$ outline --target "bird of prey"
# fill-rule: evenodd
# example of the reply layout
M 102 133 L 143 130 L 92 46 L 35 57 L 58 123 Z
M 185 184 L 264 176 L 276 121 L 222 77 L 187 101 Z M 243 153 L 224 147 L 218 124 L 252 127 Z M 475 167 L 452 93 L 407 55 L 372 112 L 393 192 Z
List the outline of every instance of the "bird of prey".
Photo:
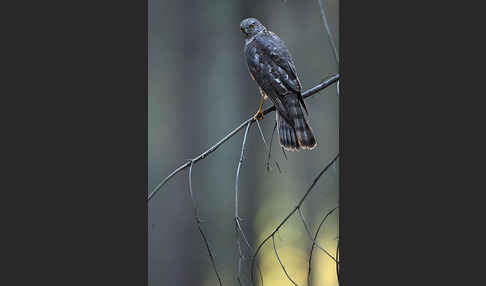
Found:
M 307 122 L 302 109 L 302 107 L 308 115 L 307 109 L 302 96 L 300 82 L 296 73 L 296 69 L 288 49 L 280 38 L 274 33 L 267 30 L 256 18 L 248 18 L 241 21 L 240 28 L 245 38 L 245 42 L 244 53 L 249 70 L 251 78 L 255 80 L 259 87 L 262 98 L 260 106 L 254 117 L 257 121 L 263 118 L 262 108 L 265 99 L 270 98 L 276 108 L 276 118 L 280 140 L 280 145 L 286 150 L 296 151 L 300 149 L 313 149 L 316 145 L 316 140 Z

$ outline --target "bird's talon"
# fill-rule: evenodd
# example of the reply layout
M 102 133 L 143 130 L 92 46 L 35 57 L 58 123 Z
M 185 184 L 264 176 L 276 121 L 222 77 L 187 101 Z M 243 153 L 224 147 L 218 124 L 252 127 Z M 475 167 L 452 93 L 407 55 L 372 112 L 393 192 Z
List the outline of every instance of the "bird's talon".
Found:
M 253 118 L 256 120 L 262 120 L 264 116 L 263 117 L 263 112 L 260 111 L 256 113 Z

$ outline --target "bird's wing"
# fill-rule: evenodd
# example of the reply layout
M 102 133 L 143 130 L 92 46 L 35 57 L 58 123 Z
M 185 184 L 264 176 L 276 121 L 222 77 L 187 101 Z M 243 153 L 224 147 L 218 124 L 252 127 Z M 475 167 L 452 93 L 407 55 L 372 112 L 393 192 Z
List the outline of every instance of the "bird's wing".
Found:
M 289 91 L 282 83 L 280 76 L 276 76 L 275 73 L 279 68 L 265 52 L 262 48 L 262 45 L 254 40 L 255 41 L 250 42 L 245 45 L 245 56 L 251 77 L 256 81 L 261 88 L 273 102 L 277 110 L 288 123 L 293 127 L 293 122 L 290 118 L 289 113 L 283 101 L 284 97 Z
M 307 109 L 303 100 L 301 92 L 302 92 L 301 84 L 296 72 L 296 68 L 290 53 L 284 42 L 274 33 L 270 31 L 266 31 L 259 36 L 255 38 L 256 45 L 260 47 L 262 53 L 271 59 L 272 63 L 276 67 L 272 73 L 276 79 L 280 80 L 282 86 L 290 92 L 295 93 L 307 114 Z
M 266 39 L 264 45 L 265 52 L 269 54 L 274 62 L 286 72 L 289 76 L 284 83 L 288 84 L 291 89 L 296 92 L 301 92 L 301 87 L 300 82 L 296 73 L 296 68 L 290 53 L 288 49 L 284 43 L 274 32 L 268 31 L 266 35 Z
M 302 93 L 302 89 L 301 84 L 296 72 L 296 68 L 289 50 L 284 43 L 274 32 L 268 31 L 269 38 L 272 39 L 268 42 L 272 43 L 268 47 L 273 60 L 277 65 L 284 69 L 289 76 L 288 77 L 284 76 L 283 80 L 286 85 L 296 92 L 297 96 L 307 114 L 308 112 L 306 106 L 303 100 Z M 278 53 L 272 52 L 275 48 L 277 46 Z

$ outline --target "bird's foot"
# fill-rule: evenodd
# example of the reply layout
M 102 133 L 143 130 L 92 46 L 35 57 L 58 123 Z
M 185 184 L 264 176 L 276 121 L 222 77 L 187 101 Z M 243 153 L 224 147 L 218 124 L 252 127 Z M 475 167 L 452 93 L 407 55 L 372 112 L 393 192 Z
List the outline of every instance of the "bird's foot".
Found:
M 264 116 L 262 110 L 260 109 L 253 117 L 254 120 L 262 120 Z

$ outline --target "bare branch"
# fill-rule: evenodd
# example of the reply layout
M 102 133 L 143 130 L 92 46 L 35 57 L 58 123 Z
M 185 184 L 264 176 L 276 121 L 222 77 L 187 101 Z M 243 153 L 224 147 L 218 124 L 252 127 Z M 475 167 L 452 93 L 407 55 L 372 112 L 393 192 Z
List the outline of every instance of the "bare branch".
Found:
M 321 177 L 334 163 L 339 157 L 341 153 L 338 153 L 324 168 L 318 175 L 314 180 L 310 187 L 307 190 L 297 205 L 281 222 L 274 230 L 274 231 L 265 238 L 259 245 L 254 255 L 253 256 L 250 270 L 251 276 L 251 281 L 254 282 L 254 264 L 257 256 L 259 252 L 262 247 L 269 239 L 274 237 L 275 234 L 300 207 L 305 200 L 308 195 L 314 187 Z
M 312 235 L 309 227 L 308 226 L 307 222 L 306 222 L 301 210 L 301 208 L 298 208 L 298 212 L 301 219 L 303 223 L 307 233 L 310 239 L 313 243 L 313 247 L 315 245 L 324 252 L 332 259 L 336 262 L 337 262 L 335 257 L 333 256 L 326 250 L 318 244 L 316 240 L 312 238 Z
M 190 166 L 191 163 L 194 164 L 203 159 L 216 150 L 224 143 L 232 137 L 237 133 L 249 123 L 251 124 L 256 120 L 252 117 L 242 123 L 235 129 L 233 130 L 214 145 L 207 150 L 190 161 L 183 164 L 177 168 L 161 181 L 153 190 L 148 196 L 147 201 L 150 201 L 157 192 L 175 175 L 186 168 Z M 319 84 L 308 90 L 302 93 L 303 99 L 309 97 L 315 94 L 339 80 L 340 75 L 339 73 L 328 77 Z M 275 107 L 273 106 L 263 111 L 264 116 L 265 115 L 271 112 L 275 111 Z
M 329 28 L 325 13 L 323 5 L 322 0 L 318 0 L 319 6 L 320 6 L 320 10 L 323 21 L 323 23 L 327 32 L 328 38 L 329 41 L 332 47 L 332 50 L 335 57 L 337 63 L 339 64 L 339 58 L 338 56 L 336 47 Z
M 268 145 L 266 141 L 260 125 L 259 121 L 256 121 L 258 127 L 263 141 L 265 146 L 267 150 L 269 149 Z
M 223 285 L 219 274 L 217 270 L 213 254 L 211 250 L 206 236 L 201 226 L 201 221 L 198 214 L 196 202 L 194 199 L 192 189 L 192 169 L 194 162 L 190 160 L 189 179 L 189 190 L 193 205 L 195 215 L 194 215 L 197 226 L 201 235 L 203 239 L 209 255 L 212 265 L 220 285 L 221 286 Z
M 238 269 L 237 280 L 240 286 L 242 285 L 241 276 L 241 260 L 245 257 L 241 248 L 240 238 L 243 238 L 243 240 L 250 251 L 253 251 L 253 247 L 250 244 L 241 225 L 238 209 L 238 196 L 239 190 L 238 185 L 239 179 L 239 175 L 244 157 L 244 153 L 246 144 L 246 140 L 249 129 L 251 122 L 248 122 L 243 138 L 242 147 L 238 164 L 235 182 L 235 228 L 237 235 L 237 240 L 238 256 L 239 254 L 238 261 Z M 262 277 L 261 271 L 259 265 L 257 264 L 258 269 L 261 277 Z M 264 138 L 263 135 L 262 133 L 262 138 Z M 267 143 L 264 141 L 265 145 Z M 263 279 L 262 284 L 263 286 Z
M 239 217 L 235 217 L 236 228 L 237 232 L 239 232 L 243 238 L 248 248 L 252 251 L 253 251 L 253 247 L 250 245 L 248 240 L 243 229 L 242 228 L 240 223 L 240 219 Z
M 334 212 L 338 207 L 335 207 L 326 214 L 320 223 L 317 230 L 313 240 L 313 244 L 310 251 L 308 267 L 309 267 L 308 272 L 308 285 L 310 286 L 310 279 L 311 269 L 312 257 L 314 246 L 314 242 L 317 241 L 317 237 L 322 226 L 326 220 L 328 216 Z M 336 257 L 335 262 L 337 258 L 337 257 Z M 337 256 L 337 254 L 335 255 Z
M 235 218 L 238 218 L 238 187 L 239 175 L 243 159 L 246 141 L 247 136 L 251 122 L 248 122 L 247 125 L 243 138 L 242 148 L 238 165 L 236 174 L 235 185 Z
M 258 268 L 261 279 L 261 285 L 264 286 L 263 277 L 259 264 L 257 262 L 257 268 Z
M 198 223 L 201 222 L 201 219 L 200 219 L 198 210 L 195 198 L 194 197 L 192 189 L 192 171 L 193 163 L 191 160 L 190 164 L 189 173 L 189 189 L 190 195 L 194 210 L 194 215 Z
M 266 166 L 268 172 L 269 170 L 269 163 L 270 157 L 271 145 L 270 148 L 266 141 L 261 127 L 259 121 L 256 121 L 260 134 L 266 148 L 269 153 L 267 163 L 266 161 Z M 274 162 L 278 169 L 281 174 L 281 171 L 278 163 L 277 160 L 274 160 Z M 272 133 L 271 143 L 270 144 L 272 143 L 274 133 L 273 132 L 275 131 L 275 127 L 274 130 Z
M 200 225 L 200 223 L 198 223 L 198 228 L 203 238 L 211 260 L 213 268 L 217 277 L 220 286 L 222 286 L 223 285 L 219 274 L 216 267 L 214 257 L 209 246 L 208 241 Z
M 274 236 L 272 234 L 272 240 L 274 251 L 279 262 L 283 270 L 287 277 L 294 285 L 298 286 L 298 285 L 290 276 L 286 270 L 286 269 L 281 260 L 279 256 L 276 248 Z
M 241 246 L 239 238 L 237 239 L 238 257 L 237 274 L 237 280 L 240 286 L 242 286 L 241 277 L 241 261 L 243 257 L 243 252 L 242 254 Z
M 267 171 L 270 171 L 270 162 L 271 154 L 272 144 L 274 136 L 275 131 L 277 126 L 277 122 L 275 122 L 271 137 L 271 138 L 268 151 L 268 155 L 267 159 L 266 166 Z M 279 171 L 279 173 L 281 173 L 281 169 L 276 160 L 275 159 L 275 164 L 277 167 Z
M 288 159 L 284 148 L 281 146 L 281 149 L 283 153 L 286 160 Z

